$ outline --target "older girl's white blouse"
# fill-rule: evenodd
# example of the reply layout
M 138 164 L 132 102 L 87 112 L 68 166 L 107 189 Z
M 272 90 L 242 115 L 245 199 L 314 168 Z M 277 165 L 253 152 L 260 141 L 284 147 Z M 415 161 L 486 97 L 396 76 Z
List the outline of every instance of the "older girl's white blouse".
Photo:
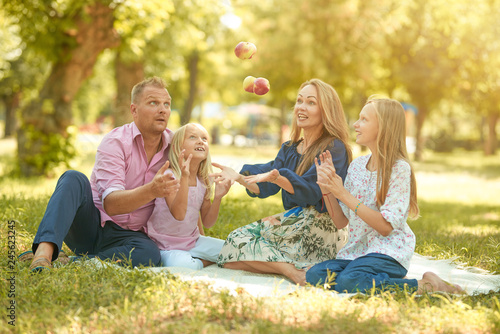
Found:
M 402 160 L 398 160 L 392 168 L 389 187 L 385 203 L 378 209 L 376 203 L 376 188 L 377 172 L 371 172 L 366 167 L 371 155 L 358 157 L 350 164 L 344 186 L 348 191 L 366 206 L 381 213 L 385 220 L 392 225 L 393 230 L 388 236 L 384 237 L 358 217 L 354 212 L 341 202 L 339 202 L 344 214 L 349 219 L 349 239 L 347 243 L 337 254 L 337 259 L 353 260 L 370 253 L 380 253 L 390 256 L 399 262 L 407 271 L 415 248 L 415 236 L 407 223 L 409 213 L 411 169 L 410 165 Z

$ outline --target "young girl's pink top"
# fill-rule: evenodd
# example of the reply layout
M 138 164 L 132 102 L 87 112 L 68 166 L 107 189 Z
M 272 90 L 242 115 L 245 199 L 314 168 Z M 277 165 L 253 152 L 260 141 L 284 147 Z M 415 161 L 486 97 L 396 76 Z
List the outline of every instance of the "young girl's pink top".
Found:
M 197 179 L 197 185 L 193 187 L 189 187 L 187 210 L 184 220 L 180 221 L 175 219 L 172 215 L 166 203 L 164 198 L 156 198 L 154 210 L 147 224 L 147 233 L 150 238 L 155 241 L 161 250 L 189 250 L 193 248 L 200 235 L 198 225 L 198 220 L 202 203 L 206 192 L 206 188 L 201 180 Z M 166 171 L 173 174 L 171 170 Z
M 371 253 L 380 253 L 390 256 L 399 262 L 408 271 L 411 258 L 414 252 L 416 239 L 414 234 L 407 223 L 407 219 L 409 214 L 411 169 L 409 163 L 399 159 L 393 166 L 387 196 L 384 204 L 378 209 L 376 203 L 376 186 L 377 172 L 370 172 L 366 167 L 371 155 L 356 158 L 349 167 L 345 183 L 345 188 L 360 201 L 365 205 L 372 209 L 380 212 L 386 221 L 392 225 L 393 230 L 386 238 L 367 224 L 351 210 L 340 201 L 340 204 L 344 214 L 349 220 L 349 239 L 346 245 L 338 252 L 337 259 L 353 260 L 361 256 Z

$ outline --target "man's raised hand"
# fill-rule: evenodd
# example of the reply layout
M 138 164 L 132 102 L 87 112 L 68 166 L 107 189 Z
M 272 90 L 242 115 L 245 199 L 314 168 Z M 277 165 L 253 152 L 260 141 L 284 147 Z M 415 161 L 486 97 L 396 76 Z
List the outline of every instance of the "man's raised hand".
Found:
M 168 160 L 160 169 L 155 176 L 151 182 L 152 190 L 153 195 L 157 198 L 160 197 L 164 197 L 170 194 L 172 194 L 178 191 L 180 186 L 179 184 L 179 180 L 175 179 L 174 175 L 170 172 L 166 172 L 169 166 L 170 165 Z

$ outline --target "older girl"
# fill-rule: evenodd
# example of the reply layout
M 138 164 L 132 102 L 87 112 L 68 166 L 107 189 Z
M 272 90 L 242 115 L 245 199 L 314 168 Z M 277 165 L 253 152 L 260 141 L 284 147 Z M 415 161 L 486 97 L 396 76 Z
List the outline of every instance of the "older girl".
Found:
M 349 228 L 349 241 L 338 253 L 336 259 L 323 262 L 310 268 L 306 275 L 307 282 L 314 285 L 328 283 L 334 276 L 334 284 L 328 286 L 338 292 L 348 292 L 365 291 L 373 287 L 380 289 L 390 286 L 403 289 L 406 285 L 410 290 L 431 291 L 462 292 L 461 287 L 446 283 L 436 275 L 429 272 L 424 274 L 421 280 L 405 279 L 415 247 L 415 236 L 407 223 L 407 217 L 418 217 L 416 180 L 407 153 L 405 141 L 405 113 L 400 103 L 394 100 L 370 98 L 359 114 L 359 120 L 353 125 L 357 134 L 356 143 L 368 147 L 372 153 L 355 159 L 350 166 L 344 185 L 334 166 L 330 152 L 326 151 L 320 155 L 321 166 L 315 161 L 318 172 L 318 183 L 326 200 L 326 207 L 337 228 Z

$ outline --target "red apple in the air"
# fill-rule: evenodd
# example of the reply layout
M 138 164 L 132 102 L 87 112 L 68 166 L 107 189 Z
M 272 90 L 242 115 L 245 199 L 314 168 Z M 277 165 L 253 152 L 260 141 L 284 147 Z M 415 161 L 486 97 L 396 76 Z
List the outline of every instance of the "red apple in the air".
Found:
M 256 78 L 254 81 L 254 85 L 253 90 L 255 94 L 259 95 L 263 95 L 270 91 L 270 85 L 268 80 L 264 78 L 260 77 L 261 78 Z
M 239 42 L 235 48 L 234 52 L 237 57 L 241 59 L 251 59 L 252 57 L 256 52 L 256 47 L 253 43 L 247 42 Z
M 243 89 L 248 92 L 253 93 L 254 93 L 254 82 L 256 78 L 252 76 L 248 76 L 244 79 L 243 84 Z

